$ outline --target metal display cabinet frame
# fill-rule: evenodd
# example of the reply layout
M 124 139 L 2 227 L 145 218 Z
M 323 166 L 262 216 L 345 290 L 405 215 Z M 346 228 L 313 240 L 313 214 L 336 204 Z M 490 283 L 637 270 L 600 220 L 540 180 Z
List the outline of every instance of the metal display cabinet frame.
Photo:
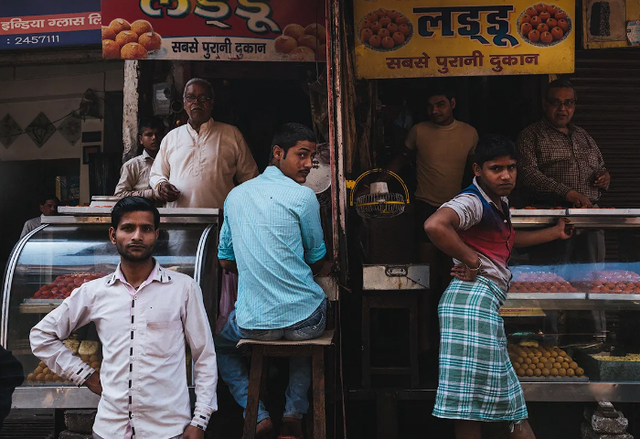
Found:
M 526 400 L 538 402 L 590 402 L 604 400 L 616 402 L 640 403 L 640 381 L 627 381 L 623 380 L 607 382 L 591 381 L 547 381 L 521 381 Z M 624 231 L 630 229 L 640 228 L 640 209 L 511 209 L 513 228 L 524 230 L 549 226 L 557 223 L 559 218 L 568 217 L 576 229 L 600 229 Z M 559 293 L 509 292 L 503 308 L 540 309 L 550 311 L 566 310 L 573 311 L 640 311 L 640 294 L 595 294 L 588 291 Z M 512 266 L 512 271 L 517 271 L 518 266 Z M 509 326 L 508 320 L 505 325 L 508 332 Z

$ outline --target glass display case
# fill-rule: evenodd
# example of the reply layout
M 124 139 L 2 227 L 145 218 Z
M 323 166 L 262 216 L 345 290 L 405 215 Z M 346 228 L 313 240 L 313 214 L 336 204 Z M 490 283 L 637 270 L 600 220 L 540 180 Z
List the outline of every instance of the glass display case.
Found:
M 60 216 L 44 217 L 42 226 L 25 236 L 16 244 L 6 267 L 3 288 L 2 315 L 0 330 L 0 340 L 22 363 L 26 378 L 25 384 L 14 393 L 14 406 L 20 408 L 42 407 L 63 408 L 94 406 L 98 399 L 85 388 L 77 389 L 71 382 L 65 382 L 51 371 L 32 354 L 29 342 L 29 330 L 83 283 L 106 275 L 114 271 L 119 261 L 119 256 L 115 247 L 109 240 L 110 208 L 62 207 Z M 211 326 L 215 327 L 217 312 L 219 281 L 217 250 L 219 230 L 219 209 L 159 209 L 161 213 L 160 236 L 153 255 L 163 267 L 189 275 L 201 286 Z M 63 343 L 92 367 L 99 369 L 101 360 L 101 350 L 95 327 L 91 324 L 77 330 Z M 188 383 L 192 385 L 192 375 L 189 367 Z
M 614 402 L 640 402 L 640 246 L 640 209 L 512 209 L 512 222 L 516 230 L 530 230 L 555 224 L 564 216 L 574 225 L 574 237 L 569 241 L 559 241 L 522 249 L 515 249 L 510 262 L 513 278 L 506 302 L 501 310 L 508 336 L 510 358 L 520 378 L 527 401 L 585 401 L 606 400 Z

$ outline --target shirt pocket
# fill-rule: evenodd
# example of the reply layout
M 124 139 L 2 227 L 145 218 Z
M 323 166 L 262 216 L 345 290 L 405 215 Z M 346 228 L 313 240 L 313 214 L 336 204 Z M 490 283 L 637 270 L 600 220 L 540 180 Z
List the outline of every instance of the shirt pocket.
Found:
M 172 356 L 177 352 L 184 349 L 184 335 L 182 323 L 179 319 L 174 321 L 168 321 L 148 322 L 146 328 L 145 352 L 149 356 L 159 358 L 168 358 Z
M 555 139 L 545 139 L 543 145 L 540 149 L 538 159 L 540 165 L 550 165 L 574 160 L 571 144 L 566 141 L 563 141 Z

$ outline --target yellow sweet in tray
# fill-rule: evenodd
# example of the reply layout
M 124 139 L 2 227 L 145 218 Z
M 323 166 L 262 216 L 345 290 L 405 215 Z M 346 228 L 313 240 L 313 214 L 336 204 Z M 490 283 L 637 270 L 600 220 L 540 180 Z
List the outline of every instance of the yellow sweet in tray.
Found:
M 65 339 L 67 340 L 63 340 L 63 344 L 75 354 L 78 352 L 80 346 L 80 342 L 78 340 L 72 339 Z
M 96 341 L 91 341 L 85 340 L 80 343 L 79 351 L 78 349 L 78 351 L 80 355 L 91 356 L 91 355 L 95 355 L 97 352 L 99 347 L 99 343 Z
M 625 356 L 611 356 L 609 353 L 604 352 L 590 355 L 597 360 L 602 361 L 619 361 L 632 362 L 636 362 L 640 361 L 640 354 L 628 354 Z
M 533 340 L 524 340 L 520 341 L 519 345 L 523 347 L 539 347 L 539 343 L 537 341 Z
M 537 342 L 532 340 L 525 340 L 515 344 L 510 344 L 508 347 L 509 357 L 518 376 L 523 377 L 534 377 L 543 379 L 547 377 L 562 377 L 567 378 L 580 377 L 584 377 L 584 370 L 563 350 L 555 346 L 545 345 L 541 345 Z

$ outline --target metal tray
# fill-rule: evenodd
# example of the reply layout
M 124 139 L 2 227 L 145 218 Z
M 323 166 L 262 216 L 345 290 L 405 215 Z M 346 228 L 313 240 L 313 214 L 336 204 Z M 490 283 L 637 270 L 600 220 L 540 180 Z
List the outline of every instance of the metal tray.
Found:
M 60 207 L 58 210 L 61 215 L 53 216 L 45 216 L 42 220 L 43 225 L 52 224 L 110 224 L 111 220 L 111 212 L 112 208 L 108 207 L 96 208 L 98 207 Z M 218 222 L 221 209 L 197 208 L 158 208 L 161 218 L 161 223 L 198 224 L 213 224 Z
M 576 293 L 507 293 L 507 299 L 518 300 L 582 300 L 586 299 L 587 294 L 578 292 Z
M 93 195 L 91 198 L 92 201 L 119 201 L 122 197 L 117 196 L 99 195 Z
M 640 301 L 640 294 L 627 294 L 605 293 L 588 293 L 588 299 L 593 300 L 597 300 L 614 301 L 612 300 L 621 301 Z
M 589 382 L 589 377 L 583 377 L 518 377 L 519 380 L 523 382 Z
M 62 303 L 63 299 L 24 299 L 23 304 L 35 304 L 39 305 L 46 304 L 53 304 L 58 305 Z
M 610 381 L 614 382 L 627 381 L 640 381 L 640 362 L 636 361 L 606 361 L 595 358 L 589 354 L 579 352 L 577 355 L 579 363 L 596 381 Z
M 514 215 L 512 210 L 512 224 L 517 228 L 536 228 L 556 224 L 558 217 L 568 217 L 573 225 L 580 228 L 636 228 L 640 226 L 640 216 L 632 213 L 635 209 L 620 209 L 620 211 L 611 209 L 568 209 L 566 213 L 558 214 L 563 210 L 549 211 L 546 212 L 557 212 L 554 214 L 540 214 L 533 210 L 520 211 Z
M 515 216 L 519 217 L 524 216 L 545 216 L 562 217 L 567 215 L 567 209 L 510 209 L 511 216 Z
M 581 209 L 571 208 L 567 210 L 567 215 L 574 216 L 640 216 L 640 209 Z
M 23 303 L 21 303 L 19 308 L 21 314 L 47 314 L 60 305 L 63 301 L 63 299 L 25 299 Z
M 222 209 L 202 208 L 159 208 L 160 216 L 218 216 Z M 86 216 L 105 215 L 110 216 L 112 208 L 110 207 L 76 207 L 62 206 L 58 208 L 58 212 L 63 215 Z M 53 216 L 54 217 L 45 217 L 48 219 L 54 219 L 57 217 Z

